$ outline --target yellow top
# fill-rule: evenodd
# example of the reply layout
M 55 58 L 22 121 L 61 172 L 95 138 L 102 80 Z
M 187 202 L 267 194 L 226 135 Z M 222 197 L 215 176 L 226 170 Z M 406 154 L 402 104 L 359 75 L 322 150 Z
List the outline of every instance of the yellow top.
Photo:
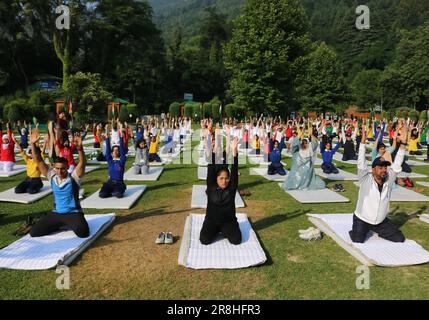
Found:
M 417 139 L 413 139 L 409 138 L 409 142 L 407 143 L 409 143 L 408 150 L 410 152 L 414 152 L 418 151 L 418 141 L 419 143 L 421 138 L 419 133 L 419 137 L 418 135 Z
M 252 142 L 252 148 L 257 150 L 260 149 L 260 140 L 253 139 Z
M 373 127 L 371 126 L 369 126 L 367 130 L 367 138 L 369 139 L 374 138 L 374 134 Z
M 157 149 L 159 141 L 161 131 L 159 129 L 156 137 L 156 141 L 155 142 L 151 142 L 150 144 L 149 153 L 151 154 L 155 154 L 157 153 Z
M 26 163 L 26 168 L 27 166 L 26 172 L 28 177 L 31 178 L 40 178 L 41 176 L 41 172 L 39 171 L 37 163 L 36 163 L 33 158 L 32 160 L 24 151 L 20 152 L 20 153 Z M 42 159 L 45 159 L 45 155 L 43 153 L 42 155 Z

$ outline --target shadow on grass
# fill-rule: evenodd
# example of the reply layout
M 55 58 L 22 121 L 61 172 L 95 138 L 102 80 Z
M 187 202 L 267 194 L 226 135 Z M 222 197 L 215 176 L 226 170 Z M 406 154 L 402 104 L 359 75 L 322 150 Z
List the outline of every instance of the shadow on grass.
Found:
M 253 223 L 249 217 L 249 219 L 255 231 L 260 231 L 281 222 L 299 217 L 310 212 L 310 210 L 302 211 L 297 210 L 291 213 L 285 214 L 280 214 L 265 218 L 257 221 L 258 222 Z M 267 261 L 262 265 L 257 267 L 269 266 L 275 264 L 269 252 L 266 248 L 264 244 L 261 240 L 258 233 L 255 232 L 259 242 L 267 257 Z
M 162 189 L 166 188 L 170 188 L 177 187 L 184 184 L 180 183 L 165 183 L 165 184 L 150 186 L 148 188 L 149 191 L 153 191 Z
M 0 214 L 0 226 L 17 223 L 20 222 L 25 223 L 26 220 L 28 216 L 29 216 L 35 219 L 35 222 L 39 219 L 44 215 L 51 211 L 49 210 L 45 210 L 47 211 L 43 211 L 32 213 L 28 213 L 16 215 L 9 215 L 5 214 L 1 216 Z
M 389 214 L 390 216 L 390 220 L 399 228 L 406 224 L 409 220 L 413 219 L 418 218 L 418 216 L 425 212 L 426 212 L 427 206 L 422 206 L 415 212 L 410 214 L 402 211 L 399 211 L 399 207 L 397 207 Z
M 148 210 L 141 212 L 131 213 L 125 216 L 117 217 L 116 222 L 115 220 L 114 225 L 119 225 L 131 222 L 137 220 L 154 216 L 161 215 L 169 215 L 178 213 L 189 212 L 190 210 L 191 209 L 186 209 L 171 211 L 166 211 L 165 209 L 170 207 L 165 206 Z
M 283 222 L 283 221 L 293 219 L 301 216 L 311 212 L 311 210 L 300 211 L 296 210 L 295 212 L 284 214 L 279 214 L 272 216 L 259 220 L 253 224 L 255 229 L 255 230 L 260 231 L 264 229 L 268 228 L 276 224 Z

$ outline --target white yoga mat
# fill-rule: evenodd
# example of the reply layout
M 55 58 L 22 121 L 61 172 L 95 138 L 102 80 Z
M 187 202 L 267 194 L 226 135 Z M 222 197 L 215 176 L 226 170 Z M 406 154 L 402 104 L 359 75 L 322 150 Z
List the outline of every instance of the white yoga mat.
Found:
M 127 181 L 157 181 L 159 178 L 164 169 L 165 168 L 159 167 L 149 168 L 149 174 L 145 175 L 141 174 L 136 175 L 135 173 L 134 175 L 134 169 L 132 166 L 124 175 L 124 180 Z
M 147 186 L 143 185 L 130 185 L 132 186 L 127 186 L 127 190 L 125 192 L 124 197 L 120 199 L 113 197 L 103 199 L 99 197 L 99 193 L 101 189 L 97 191 L 89 197 L 82 201 L 81 204 L 82 208 L 87 209 L 122 209 L 127 210 L 131 208 L 138 200 L 142 195 L 145 190 L 146 190 Z
M 285 191 L 296 200 L 301 203 L 307 204 L 310 203 L 346 203 L 351 201 L 347 198 L 329 189 L 325 188 L 320 190 L 291 190 Z M 280 188 L 282 188 L 283 183 L 279 183 Z
M 335 153 L 333 157 L 334 160 L 339 162 L 355 165 L 357 165 L 357 160 L 353 160 L 343 161 L 342 159 L 343 155 L 339 153 Z
M 86 166 L 85 168 L 85 172 L 86 174 L 97 170 L 101 168 L 100 166 Z
M 206 186 L 204 185 L 194 185 L 193 188 L 192 193 L 191 208 L 206 208 L 207 206 L 207 196 L 205 192 L 206 190 Z M 235 200 L 236 208 L 243 208 L 246 206 L 245 205 L 238 191 L 237 191 Z
M 419 219 L 423 222 L 428 223 L 429 225 L 429 214 L 423 214 L 421 215 L 420 215 Z
M 429 182 L 423 181 L 417 181 L 416 183 L 419 185 L 429 188 Z
M 186 268 L 197 269 L 234 269 L 245 268 L 260 265 L 266 262 L 267 258 L 249 221 L 246 214 L 237 214 L 237 218 L 242 236 L 242 243 L 239 245 L 231 245 L 228 240 L 219 235 L 215 242 L 209 245 L 202 245 L 199 238 L 205 215 L 191 214 L 187 219 L 185 224 L 178 261 L 179 265 L 185 266 Z
M 321 168 L 316 168 L 315 170 L 316 174 L 324 178 L 335 181 L 356 181 L 358 180 L 358 176 L 355 174 L 350 173 L 339 169 L 339 173 L 337 174 L 325 174 Z
M 47 196 L 52 193 L 52 190 L 49 182 L 45 181 L 43 182 L 44 186 L 37 194 L 31 194 L 27 193 L 21 194 L 16 194 L 14 191 L 15 187 L 0 193 L 0 202 L 12 202 L 16 203 L 29 204 L 37 201 Z
M 258 175 L 263 177 L 268 180 L 273 181 L 283 182 L 286 179 L 288 171 L 286 169 L 286 175 L 284 176 L 278 175 L 280 174 L 272 175 L 268 175 L 267 170 L 269 169 L 266 167 L 261 167 L 259 168 L 250 168 L 249 173 L 251 175 Z
M 107 161 L 103 161 L 91 160 L 87 160 L 86 164 L 87 163 L 89 165 L 107 165 L 108 163 Z
M 0 173 L 0 177 L 10 177 L 15 176 L 24 172 L 26 172 L 26 165 L 15 165 L 14 168 L 14 170 L 10 172 L 5 172 L 1 171 Z
M 0 268 L 23 270 L 42 270 L 54 268 L 58 265 L 69 265 L 86 249 L 113 223 L 116 214 L 93 215 L 86 215 L 85 217 L 89 225 L 91 235 L 87 238 L 78 238 L 73 231 L 65 231 L 42 237 L 32 238 L 28 235 L 6 247 L 0 251 Z
M 353 243 L 349 236 L 349 232 L 352 228 L 353 220 L 353 214 L 323 214 L 321 215 L 309 214 L 309 220 L 362 263 L 369 266 L 374 265 L 388 267 L 396 267 L 423 264 L 429 262 L 429 252 L 414 241 L 408 240 L 403 243 L 396 243 L 385 240 L 372 233 L 368 235 L 368 239 L 364 244 Z
M 414 160 L 407 160 L 406 163 L 410 166 L 429 166 L 429 163 L 427 162 L 418 161 Z
M 429 197 L 426 196 L 403 187 L 397 186 L 392 190 L 391 199 L 390 201 L 395 202 L 429 202 Z M 355 182 L 354 184 L 358 187 L 359 187 L 359 182 Z

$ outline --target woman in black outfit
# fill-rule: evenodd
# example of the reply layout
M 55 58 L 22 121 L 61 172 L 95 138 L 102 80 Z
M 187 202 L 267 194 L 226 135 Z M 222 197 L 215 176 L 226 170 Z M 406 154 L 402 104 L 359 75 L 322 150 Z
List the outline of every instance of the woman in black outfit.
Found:
M 230 172 L 224 158 L 224 164 L 216 164 L 215 157 L 215 153 L 212 153 L 212 163 L 208 165 L 207 182 L 207 188 L 206 192 L 208 201 L 205 220 L 200 235 L 200 240 L 203 245 L 207 245 L 211 244 L 220 232 L 234 245 L 239 245 L 242 240 L 242 236 L 236 216 L 235 199 L 238 186 L 238 150 L 237 152 L 238 139 L 235 138 L 232 145 L 233 159 L 233 164 Z

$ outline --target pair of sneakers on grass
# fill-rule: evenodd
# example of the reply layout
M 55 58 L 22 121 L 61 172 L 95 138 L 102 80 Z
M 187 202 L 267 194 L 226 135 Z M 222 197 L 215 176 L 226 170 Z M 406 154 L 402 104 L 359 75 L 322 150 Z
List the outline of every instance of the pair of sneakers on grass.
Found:
M 170 232 L 164 233 L 166 232 L 161 232 L 157 237 L 155 241 L 156 244 L 173 244 L 174 242 L 174 238 L 172 233 Z
M 320 240 L 322 238 L 322 234 L 320 230 L 313 227 L 311 227 L 305 230 L 298 230 L 300 239 L 310 241 L 316 240 Z

